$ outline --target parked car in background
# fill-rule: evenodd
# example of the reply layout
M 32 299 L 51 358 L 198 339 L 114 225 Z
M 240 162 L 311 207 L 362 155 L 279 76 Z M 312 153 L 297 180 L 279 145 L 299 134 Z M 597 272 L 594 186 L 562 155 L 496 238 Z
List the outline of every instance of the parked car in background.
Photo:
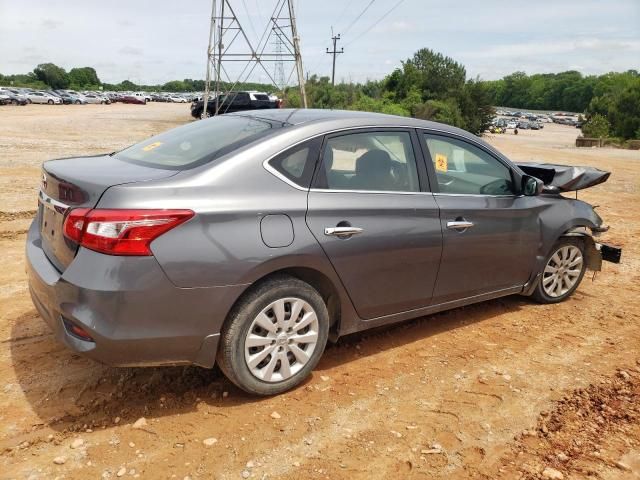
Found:
M 0 90 L 0 95 L 3 99 L 0 99 L 0 104 L 9 105 L 9 104 L 14 105 L 19 105 L 23 106 L 29 103 L 25 95 L 14 93 L 9 90 Z
M 63 97 L 64 100 L 69 102 L 69 104 L 74 104 L 78 105 L 83 104 L 87 104 L 88 102 L 86 98 L 83 95 L 66 92 L 64 92 Z
M 518 123 L 516 121 L 512 120 L 511 120 L 507 122 L 506 128 L 509 129 L 515 129 L 518 127 Z
M 152 101 L 152 99 L 151 95 L 144 92 L 134 92 L 133 95 L 135 96 L 142 97 L 148 102 Z
M 524 294 L 543 304 L 559 303 L 575 293 L 587 269 L 600 270 L 602 260 L 615 260 L 592 237 L 607 230 L 591 205 L 553 190 L 478 137 L 451 126 L 409 118 L 354 111 L 291 109 L 222 115 L 184 125 L 112 154 L 44 162 L 38 211 L 26 238 L 26 274 L 33 303 L 58 340 L 74 351 L 111 365 L 124 366 L 195 364 L 209 368 L 216 364 L 242 390 L 261 395 L 277 394 L 297 386 L 307 378 L 319 360 L 329 339 L 507 295 Z M 609 174 L 592 168 L 592 185 L 605 181 Z M 555 174 L 554 166 L 534 165 L 530 169 Z
M 84 94 L 84 96 L 85 100 L 86 98 L 87 103 L 94 104 L 110 104 L 111 102 L 109 98 L 104 96 L 93 93 L 88 93 Z
M 531 128 L 529 123 L 530 122 L 521 120 L 517 124 L 517 128 L 522 130 L 526 130 Z
M 167 101 L 169 101 L 173 103 L 188 103 L 186 98 L 180 96 L 174 95 L 167 97 Z
M 266 93 L 247 91 L 236 91 L 225 94 L 221 94 L 214 98 L 208 101 L 207 112 L 207 116 L 212 116 L 218 114 L 230 113 L 251 110 L 280 108 L 280 100 L 272 101 Z M 194 118 L 201 118 L 203 110 L 203 100 L 192 104 L 191 109 L 191 113 Z
M 30 103 L 41 104 L 51 104 L 49 105 L 57 104 L 61 104 L 62 100 L 58 97 L 42 91 L 33 91 L 26 94 L 27 101 Z
M 145 96 L 136 94 L 126 94 L 119 99 L 119 101 L 123 103 L 134 104 L 141 104 L 146 105 L 147 103 L 147 99 Z

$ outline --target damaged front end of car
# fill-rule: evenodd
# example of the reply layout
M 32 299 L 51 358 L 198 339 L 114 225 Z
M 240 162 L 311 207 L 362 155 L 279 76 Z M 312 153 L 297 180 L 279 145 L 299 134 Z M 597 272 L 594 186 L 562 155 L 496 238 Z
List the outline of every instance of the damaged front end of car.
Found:
M 538 178 L 544 182 L 543 193 L 558 194 L 565 192 L 575 191 L 577 200 L 577 191 L 598 185 L 607 181 L 611 173 L 597 168 L 584 166 L 572 166 L 531 162 L 521 162 L 517 164 L 520 169 L 527 174 Z M 622 251 L 620 247 L 595 241 L 596 239 L 609 230 L 609 226 L 604 225 L 601 219 L 595 211 L 595 207 L 585 204 L 583 205 L 588 206 L 593 220 L 590 226 L 580 226 L 572 228 L 562 235 L 568 237 L 581 237 L 585 243 L 585 259 L 587 268 L 596 272 L 601 270 L 603 261 L 614 263 L 620 263 Z

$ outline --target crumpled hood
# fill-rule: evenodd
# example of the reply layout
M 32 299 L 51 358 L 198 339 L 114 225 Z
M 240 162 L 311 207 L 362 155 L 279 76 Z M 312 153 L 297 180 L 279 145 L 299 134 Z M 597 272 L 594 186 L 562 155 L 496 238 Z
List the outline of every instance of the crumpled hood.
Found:
M 572 166 L 532 162 L 517 162 L 516 165 L 525 173 L 540 179 L 547 185 L 556 187 L 562 192 L 574 191 L 592 187 L 607 181 L 611 173 L 593 167 L 583 166 Z

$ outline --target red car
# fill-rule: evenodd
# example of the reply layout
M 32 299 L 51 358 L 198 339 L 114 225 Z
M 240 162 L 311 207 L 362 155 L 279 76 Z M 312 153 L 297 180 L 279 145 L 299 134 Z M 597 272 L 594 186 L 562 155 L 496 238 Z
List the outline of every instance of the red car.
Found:
M 146 97 L 134 95 L 124 95 L 119 101 L 123 103 L 138 104 L 145 104 L 146 106 L 147 101 Z

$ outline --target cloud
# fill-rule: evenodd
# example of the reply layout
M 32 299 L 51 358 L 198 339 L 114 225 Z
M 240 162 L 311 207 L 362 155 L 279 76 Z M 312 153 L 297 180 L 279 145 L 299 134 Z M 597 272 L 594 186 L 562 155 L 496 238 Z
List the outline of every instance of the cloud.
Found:
M 142 56 L 143 54 L 142 50 L 136 47 L 133 47 L 128 45 L 123 47 L 118 50 L 118 53 L 125 55 L 136 56 Z
M 46 19 L 41 22 L 41 24 L 42 28 L 50 30 L 54 30 L 63 25 L 63 22 L 50 19 Z
M 384 23 L 375 27 L 371 32 L 380 33 L 410 33 L 418 31 L 418 26 L 414 23 L 409 21 L 399 20 L 394 22 Z
M 640 40 L 607 40 L 592 38 L 584 38 L 582 39 L 563 39 L 524 43 L 514 43 L 489 47 L 479 51 L 473 52 L 473 56 L 488 58 L 500 58 L 534 56 L 581 53 L 622 52 L 637 52 L 640 56 Z

